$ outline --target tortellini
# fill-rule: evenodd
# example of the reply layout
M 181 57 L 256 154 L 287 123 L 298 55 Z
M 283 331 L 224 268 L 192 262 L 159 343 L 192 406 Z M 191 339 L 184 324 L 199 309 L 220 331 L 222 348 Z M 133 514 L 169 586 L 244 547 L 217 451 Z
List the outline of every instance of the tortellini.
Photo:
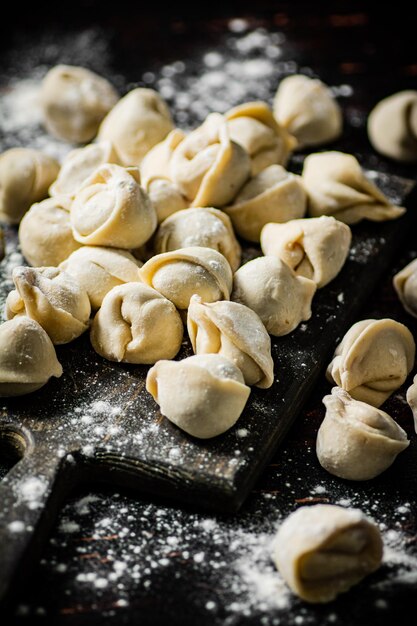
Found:
M 331 215 L 347 224 L 354 224 L 366 219 L 376 222 L 395 219 L 404 214 L 405 208 L 394 206 L 384 194 L 370 181 L 365 176 L 357 159 L 352 155 L 334 151 L 308 155 L 304 162 L 302 177 L 308 196 L 308 211 L 311 216 Z
M 406 396 L 407 401 L 412 411 L 414 420 L 414 427 L 417 434 L 417 374 L 413 380 L 412 385 L 408 388 Z
M 86 180 L 77 193 L 71 207 L 71 221 L 74 238 L 81 243 L 89 245 L 96 245 L 127 249 L 137 248 L 146 242 L 154 232 L 157 224 L 156 213 L 146 193 L 139 184 L 139 172 L 137 168 L 126 168 L 113 164 L 105 164 L 100 167 Z
M 319 289 L 335 278 L 342 268 L 348 255 L 352 236 L 349 226 L 330 216 L 322 216 L 318 218 L 292 220 L 284 224 L 272 223 L 266 224 L 262 230 L 260 239 L 262 251 L 266 255 L 276 256 L 286 263 L 298 276 L 303 276 L 314 281 Z
M 118 100 L 118 94 L 108 81 L 86 68 L 67 65 L 57 65 L 47 73 L 42 83 L 41 92 L 41 100 L 46 128 L 50 133 L 59 138 L 74 143 L 86 143 L 96 136 L 101 122 L 106 115 Z
M 271 165 L 247 182 L 235 199 L 232 205 L 225 207 L 225 211 L 230 217 L 237 234 L 250 241 L 259 242 L 261 230 L 268 222 L 284 222 L 303 217 L 306 211 L 307 203 L 307 197 L 300 176 L 287 172 L 281 165 Z
M 412 162 L 417 160 L 417 90 L 405 90 L 389 96 L 380 101 L 371 112 L 368 118 L 367 128 L 369 140 L 376 151 L 395 160 L 403 162 Z
M 397 294 L 405 310 L 414 317 L 417 317 L 417 258 L 407 265 L 399 272 L 394 277 L 393 284 Z
M 317 285 L 310 279 L 296 275 L 282 260 L 272 256 L 265 256 L 254 259 L 245 264 L 235 273 L 232 300 L 245 305 L 257 313 L 270 334 L 277 336 L 285 335 L 291 332 L 303 321 L 310 319 L 311 315 L 311 304 Z
M 298 147 L 301 148 L 323 144 L 337 139 L 342 134 L 343 120 L 340 107 L 330 90 L 322 81 L 302 75 L 292 75 L 283 79 L 280 83 L 274 99 L 273 111 L 278 122 L 298 139 Z
M 324 397 L 323 402 L 326 407 L 326 414 L 317 434 L 316 450 L 318 459 L 322 467 L 332 474 L 344 479 L 360 481 L 372 479 L 380 474 L 391 466 L 398 454 L 408 447 L 409 441 L 405 432 L 388 414 L 368 404 L 355 400 L 344 390 L 334 386 L 331 394 Z
M 271 343 L 269 335 L 259 317 L 249 308 L 238 303 L 227 301 L 220 301 L 208 304 L 203 302 L 199 296 L 194 295 L 191 299 L 188 311 L 187 324 L 188 332 L 195 354 L 219 354 L 229 359 L 240 369 L 247 385 L 255 385 L 261 388 L 269 388 L 273 382 L 274 365 L 271 355 Z
M 411 332 L 402 324 L 391 319 L 387 318 L 378 320 L 373 319 L 363 320 L 354 324 L 345 335 L 336 350 L 326 373 L 327 378 L 346 391 L 355 399 L 378 407 L 397 389 L 404 383 L 414 364 L 415 352 L 415 343 Z
M 181 318 L 174 305 L 155 290 L 139 282 L 132 282 L 115 287 L 104 297 L 101 307 L 95 317 L 91 329 L 91 342 L 97 353 L 109 360 L 113 361 L 138 364 L 152 364 L 161 359 L 173 359 L 180 349 L 183 336 L 183 326 Z
M 128 166 L 138 166 L 151 148 L 163 140 L 173 128 L 173 122 L 167 105 L 157 92 L 151 89 L 141 88 L 136 88 L 125 95 L 108 114 L 101 124 L 98 136 L 100 140 L 108 140 L 112 142 L 123 165 Z
M 23 315 L 31 318 L 38 322 L 48 334 L 54 344 L 62 344 L 67 343 L 78 337 L 88 328 L 91 309 L 87 293 L 73 277 L 57 268 L 53 267 L 31 268 L 23 266 L 14 269 L 12 276 L 16 289 L 9 293 L 6 300 L 6 315 L 8 319 Z
M 180 361 L 159 361 L 147 373 L 146 387 L 160 407 L 161 413 L 180 428 L 193 437 L 205 439 L 220 435 L 232 427 L 241 415 L 250 394 L 250 388 L 245 385 L 242 373 L 232 362 L 218 354 L 194 355 Z
M 154 238 L 154 251 L 158 254 L 192 246 L 208 247 L 218 251 L 227 259 L 233 272 L 240 266 L 241 248 L 235 237 L 230 218 L 222 211 L 212 208 L 193 208 L 177 212 L 165 220 L 160 226 Z
M 226 122 L 223 116 L 217 113 L 212 113 L 206 119 L 203 125 L 193 131 L 180 143 L 173 153 L 170 163 L 170 173 L 173 180 L 192 206 L 199 207 L 211 206 L 219 208 L 224 206 L 231 202 L 247 179 L 250 173 L 250 159 L 246 151 L 238 144 L 230 140 Z
M 93 310 L 97 310 L 101 305 L 106 294 L 115 287 L 125 283 L 141 281 L 139 268 L 141 264 L 128 251 L 112 248 L 93 246 L 84 246 L 69 256 L 65 262 L 61 263 L 60 268 L 72 275 L 87 292 Z
M 0 220 L 12 224 L 18 224 L 31 205 L 47 197 L 48 189 L 58 175 L 59 165 L 56 160 L 38 151 L 27 148 L 11 148 L 0 155 Z
M 347 509 L 340 506 L 324 504 L 300 507 L 287 517 L 278 530 L 274 548 L 274 561 L 280 573 L 293 592 L 306 601 L 312 603 L 324 603 L 332 601 L 341 593 L 345 592 L 380 567 L 383 553 L 383 545 L 378 526 L 357 509 Z
M 187 309 L 192 295 L 196 294 L 200 296 L 204 302 L 213 302 L 224 299 L 229 299 L 232 287 L 233 275 L 229 264 L 223 255 L 213 249 L 200 247 L 187 247 L 154 256 L 144 264 L 140 271 L 142 281 L 155 289 L 174 303 L 177 308 L 181 310 Z
M 0 325 L 0 397 L 20 396 L 36 391 L 46 384 L 52 376 L 59 378 L 63 372 L 62 367 L 57 358 L 54 346 L 46 332 L 36 321 L 24 316 L 19 316 Z
M 255 176 L 264 169 L 273 164 L 286 165 L 292 151 L 298 143 L 275 119 L 269 106 L 265 102 L 249 102 L 235 107 L 226 113 L 227 127 L 231 140 L 241 145 L 251 157 L 251 175 Z

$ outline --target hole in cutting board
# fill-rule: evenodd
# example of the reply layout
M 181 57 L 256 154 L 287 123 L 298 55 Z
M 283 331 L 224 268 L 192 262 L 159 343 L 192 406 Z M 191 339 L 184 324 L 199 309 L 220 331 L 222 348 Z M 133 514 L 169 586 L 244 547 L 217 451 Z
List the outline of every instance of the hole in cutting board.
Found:
M 26 442 L 23 435 L 10 428 L 0 429 L 0 482 L 19 460 L 23 457 L 26 447 Z

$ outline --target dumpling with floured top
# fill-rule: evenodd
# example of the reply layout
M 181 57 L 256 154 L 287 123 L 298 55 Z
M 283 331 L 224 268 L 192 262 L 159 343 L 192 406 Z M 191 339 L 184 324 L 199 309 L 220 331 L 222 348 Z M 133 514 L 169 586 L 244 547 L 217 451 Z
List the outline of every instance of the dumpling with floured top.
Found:
M 417 160 L 417 90 L 404 90 L 391 95 L 378 102 L 369 115 L 367 125 L 368 137 L 375 150 L 386 156 L 401 162 L 413 162 Z
M 417 259 L 414 259 L 393 277 L 393 284 L 397 294 L 403 306 L 408 313 L 417 318 Z

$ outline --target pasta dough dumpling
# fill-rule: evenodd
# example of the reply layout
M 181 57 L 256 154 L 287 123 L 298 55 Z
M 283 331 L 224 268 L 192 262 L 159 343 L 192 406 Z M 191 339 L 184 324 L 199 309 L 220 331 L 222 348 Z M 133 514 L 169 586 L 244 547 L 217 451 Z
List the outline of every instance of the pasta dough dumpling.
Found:
M 241 415 L 250 394 L 250 388 L 245 385 L 242 373 L 232 362 L 218 354 L 194 355 L 178 362 L 165 360 L 157 362 L 147 373 L 146 387 L 160 407 L 161 413 L 180 428 L 193 437 L 205 439 L 220 435 L 232 427 Z
M 373 109 L 368 118 L 367 128 L 369 140 L 376 151 L 395 160 L 402 162 L 412 162 L 417 160 L 417 90 L 405 90 L 389 96 L 380 101 Z
M 393 284 L 397 294 L 405 310 L 414 317 L 417 317 L 417 259 L 415 259 L 394 276 L 393 280 Z
M 408 388 L 406 396 L 407 401 L 412 411 L 414 420 L 414 427 L 417 434 L 417 374 L 413 380 L 412 385 Z
M 324 603 L 332 601 L 341 593 L 345 592 L 380 567 L 383 553 L 383 545 L 378 526 L 357 509 L 348 509 L 335 505 L 318 504 L 299 508 L 288 516 L 281 525 L 276 536 L 273 559 L 280 573 L 293 592 L 305 601 L 312 603 Z
M 387 318 L 378 320 L 373 319 L 363 320 L 354 324 L 345 335 L 336 350 L 326 373 L 327 379 L 347 391 L 355 399 L 378 407 L 397 389 L 404 383 L 414 364 L 415 352 L 415 343 L 412 335 L 406 326 L 391 319 Z

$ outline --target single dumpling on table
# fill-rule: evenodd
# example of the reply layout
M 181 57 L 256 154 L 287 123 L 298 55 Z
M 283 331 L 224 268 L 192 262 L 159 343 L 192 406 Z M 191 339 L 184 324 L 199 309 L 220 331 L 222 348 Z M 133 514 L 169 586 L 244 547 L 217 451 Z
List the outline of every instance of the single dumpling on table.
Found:
M 391 95 L 378 102 L 369 115 L 367 125 L 367 129 L 369 140 L 376 151 L 399 162 L 411 163 L 417 160 L 417 90 L 404 90 Z
M 417 317 L 417 259 L 414 259 L 393 277 L 393 285 L 398 296 L 405 310 L 414 317 Z

